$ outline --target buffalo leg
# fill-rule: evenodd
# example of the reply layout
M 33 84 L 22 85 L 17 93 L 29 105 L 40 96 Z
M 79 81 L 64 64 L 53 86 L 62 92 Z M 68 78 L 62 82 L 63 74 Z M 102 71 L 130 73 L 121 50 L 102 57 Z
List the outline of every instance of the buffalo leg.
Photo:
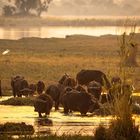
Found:
M 69 113 L 69 109 L 65 107 L 64 110 L 64 114 L 68 114 Z
M 39 112 L 38 112 L 40 119 L 42 116 L 40 112 Z
M 59 101 L 56 101 L 55 104 L 55 110 L 59 110 Z

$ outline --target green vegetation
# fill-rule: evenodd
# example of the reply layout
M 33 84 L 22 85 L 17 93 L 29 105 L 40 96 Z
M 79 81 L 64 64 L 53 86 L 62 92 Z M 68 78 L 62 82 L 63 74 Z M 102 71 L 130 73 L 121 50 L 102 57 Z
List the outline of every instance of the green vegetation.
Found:
M 2 81 L 2 89 L 4 90 L 3 94 L 7 90 L 11 89 L 10 82 L 11 76 L 20 75 L 24 76 L 30 83 L 37 83 L 38 80 L 43 80 L 45 83 L 47 85 L 54 82 L 57 82 L 61 76 L 65 73 L 69 74 L 73 77 L 75 77 L 76 73 L 83 69 L 99 69 L 105 72 L 109 76 L 117 75 L 119 72 L 119 62 L 118 55 L 117 51 L 119 50 L 117 42 L 117 36 L 112 36 L 108 35 L 108 36 L 97 37 L 83 36 L 70 36 L 65 39 L 52 38 L 50 39 L 30 38 L 26 38 L 18 40 L 0 40 L 0 52 L 2 53 L 4 50 L 9 49 L 10 53 L 6 55 L 0 55 L 0 73 L 1 73 L 0 77 Z M 139 68 L 136 68 L 130 75 L 130 79 L 132 76 L 132 74 L 135 74 L 134 78 L 134 82 L 136 82 L 135 86 L 138 90 L 139 86 L 139 80 L 138 78 Z M 140 53 L 138 48 L 138 56 L 137 61 L 139 65 L 140 62 Z M 136 36 L 136 40 L 139 44 L 140 42 L 139 38 L 140 36 L 138 33 Z
M 5 5 L 2 10 L 3 12 L 2 11 L 3 16 L 20 16 L 18 17 L 22 16 L 20 17 L 25 16 L 40 16 L 43 11 L 47 11 L 48 7 L 48 4 L 52 1 L 50 0 L 44 1 L 42 4 L 41 0 L 25 0 L 27 1 L 19 0 L 15 0 L 15 2 L 14 3 L 10 1 L 9 0 L 9 4 L 5 4 Z M 33 10 L 37 13 L 35 14 L 34 14 L 29 11 Z
M 78 135 L 74 136 L 68 136 L 62 135 L 64 136 L 59 136 L 53 135 L 55 136 L 42 136 L 38 137 L 40 136 L 36 137 L 31 137 L 27 136 L 23 137 L 19 137 L 18 140 L 94 140 L 93 137 L 89 136 L 82 136 Z M 6 136 L 0 136 L 0 139 L 7 140 L 9 140 L 9 139 L 10 138 L 10 140 L 15 140 L 13 139 L 15 138 L 10 137 Z
M 29 38 L 21 39 L 17 41 L 5 40 L 0 40 L 0 50 L 1 52 L 6 49 L 9 49 L 11 52 L 6 56 L 0 56 L 0 66 L 1 77 L 3 84 L 4 90 L 10 89 L 10 76 L 19 74 L 22 75 L 30 82 L 35 82 L 38 80 L 45 80 L 46 85 L 53 82 L 58 80 L 64 72 L 68 73 L 74 77 L 76 73 L 82 69 L 99 69 L 105 72 L 110 77 L 116 74 L 122 77 L 122 84 L 119 90 L 115 89 L 113 92 L 114 98 L 113 102 L 110 105 L 110 110 L 114 116 L 114 120 L 112 120 L 111 125 L 107 129 L 102 127 L 97 129 L 95 136 L 95 140 L 138 140 L 140 136 L 138 129 L 132 117 L 132 107 L 130 101 L 130 96 L 133 94 L 129 87 L 125 86 L 128 88 L 122 87 L 127 84 L 126 77 L 132 79 L 134 83 L 137 82 L 139 74 L 139 67 L 136 68 L 136 70 L 129 68 L 124 67 L 124 65 L 120 65 L 120 60 L 117 58 L 119 57 L 117 52 L 119 50 L 116 38 L 118 36 L 112 36 L 107 36 L 98 37 L 80 36 L 70 36 L 65 39 L 59 39 L 53 38 L 49 39 Z M 60 137 L 52 136 L 48 136 L 47 139 L 54 137 L 57 139 L 84 139 L 91 139 L 91 137 L 71 136 L 64 136 Z M 139 39 L 140 35 L 136 34 L 137 43 L 139 43 L 140 41 Z M 140 84 L 135 84 L 136 88 L 139 89 Z M 138 65 L 140 62 L 140 55 L 137 60 Z M 29 139 L 37 139 L 35 138 L 26 138 Z M 46 138 L 39 138 L 44 140 Z M 129 36 L 125 36 L 126 39 Z M 118 96 L 115 96 L 117 92 Z M 140 54 L 140 52 L 137 53 Z
M 109 128 L 106 129 L 101 126 L 96 130 L 95 137 L 99 140 L 99 139 L 108 140 L 139 140 L 140 137 L 139 126 L 136 126 L 135 121 L 132 117 L 132 100 L 131 102 L 132 90 L 131 83 L 128 83 L 127 81 L 128 69 L 131 66 L 127 67 L 126 67 L 128 60 L 127 62 L 128 53 L 132 53 L 128 51 L 127 50 L 127 45 L 125 33 L 122 36 L 122 42 L 120 48 L 120 75 L 123 83 L 115 84 L 112 86 L 111 95 L 113 100 L 110 104 L 113 117 L 114 116 L 110 125 L 109 124 Z
M 25 97 L 27 98 L 17 97 L 15 98 L 10 98 L 7 100 L 1 101 L 0 104 L 3 105 L 8 105 L 21 106 L 33 106 L 34 102 L 34 97 L 27 97 L 29 98 Z
M 6 122 L 8 123 L 2 124 L 0 126 L 0 134 L 4 134 L 15 135 L 22 135 L 33 134 L 34 133 L 34 129 L 32 125 L 26 125 L 24 122 L 20 123 L 12 123 Z

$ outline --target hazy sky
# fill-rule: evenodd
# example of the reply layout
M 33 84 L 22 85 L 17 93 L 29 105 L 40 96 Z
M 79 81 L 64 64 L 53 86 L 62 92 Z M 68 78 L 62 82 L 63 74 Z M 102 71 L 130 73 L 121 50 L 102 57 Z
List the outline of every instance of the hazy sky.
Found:
M 87 15 L 91 16 L 100 15 L 106 15 L 110 16 L 114 15 L 123 16 L 121 15 L 130 16 L 140 16 L 140 0 L 53 0 L 51 3 L 47 14 L 50 15 L 60 15 L 64 16 L 69 15 L 76 16 L 83 15 L 87 16 Z M 0 0 L 0 7 L 2 7 L 8 0 Z M 10 1 L 15 1 L 13 0 L 12 0 Z
M 140 15 L 140 0 L 53 0 L 53 1 L 50 6 L 48 12 L 48 14 L 53 15 L 88 15 L 92 16 L 97 15 L 120 15 L 118 16 L 127 15 L 125 16 L 134 15 Z

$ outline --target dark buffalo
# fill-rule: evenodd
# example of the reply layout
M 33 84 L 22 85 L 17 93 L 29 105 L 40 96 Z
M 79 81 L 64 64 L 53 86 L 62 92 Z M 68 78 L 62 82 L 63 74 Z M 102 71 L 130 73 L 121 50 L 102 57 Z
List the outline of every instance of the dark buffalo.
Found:
M 110 83 L 105 74 L 102 72 L 98 70 L 81 70 L 81 71 L 77 73 L 76 78 L 76 79 L 78 83 L 78 84 L 83 85 L 88 85 L 89 82 L 94 81 L 98 82 L 103 86 L 105 86 L 108 90 L 111 86 Z
M 42 94 L 45 88 L 45 85 L 43 81 L 38 81 L 37 86 L 37 92 L 38 94 Z
M 64 84 L 64 82 L 68 77 L 69 79 L 69 75 L 65 73 L 60 79 L 58 82 L 60 84 Z
M 87 91 L 92 94 L 95 98 L 99 100 L 101 95 L 102 90 L 102 86 L 99 82 L 93 81 L 92 81 L 88 84 L 87 89 Z
M 29 88 L 25 88 L 21 90 L 20 91 L 21 95 L 23 95 L 27 97 L 28 96 L 33 96 L 33 90 L 32 90 Z
M 63 84 L 66 88 L 66 86 L 74 88 L 76 86 L 76 82 L 75 79 L 74 79 L 70 77 L 66 78 L 63 82 Z
M 62 93 L 63 95 L 63 92 L 64 88 L 68 86 L 69 87 L 73 87 L 71 88 L 75 87 L 76 83 L 76 81 L 72 78 L 70 77 L 66 74 L 64 74 L 57 84 L 49 85 L 46 90 L 46 94 L 50 95 L 55 103 L 55 110 L 58 110 L 59 109 L 59 105 L 60 101 L 59 100 Z
M 86 92 L 86 90 L 83 86 L 79 85 L 78 84 L 75 88 L 75 90 L 79 91 L 80 92 Z
M 40 113 L 46 113 L 44 114 L 49 115 L 53 105 L 53 101 L 51 97 L 49 95 L 45 94 L 41 94 L 37 97 L 36 98 L 34 102 L 34 107 L 36 112 L 38 112 L 40 118 L 41 116 L 42 118 L 42 114 Z
M 70 112 L 68 111 L 78 111 L 83 115 L 85 115 L 88 111 L 92 112 L 96 109 L 99 109 L 99 105 L 98 101 L 89 94 L 85 92 L 79 92 L 79 91 L 68 88 L 66 88 L 65 94 L 63 94 L 62 98 L 61 96 L 61 101 L 64 108 L 64 113 L 66 113 L 66 114 Z
M 36 91 L 37 87 L 37 85 L 35 84 L 29 84 L 29 89 L 32 90 L 31 96 L 32 95 L 34 95 Z
M 62 89 L 64 88 L 60 85 L 62 84 L 56 84 L 52 85 L 49 85 L 47 88 L 45 93 L 51 96 L 53 100 L 55 103 L 55 110 L 58 110 L 59 108 L 59 99 L 61 91 Z M 61 86 L 62 88 L 61 90 Z
M 27 80 L 24 79 L 24 77 L 18 76 L 11 78 L 11 85 L 13 93 L 13 96 L 16 97 L 16 96 L 21 97 L 22 95 L 21 90 L 25 89 L 23 88 L 28 88 L 28 84 Z

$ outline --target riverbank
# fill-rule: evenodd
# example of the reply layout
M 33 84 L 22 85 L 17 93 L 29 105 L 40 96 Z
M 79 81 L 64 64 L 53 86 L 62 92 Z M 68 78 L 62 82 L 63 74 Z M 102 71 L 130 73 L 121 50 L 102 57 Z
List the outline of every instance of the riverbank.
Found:
M 0 17 L 0 27 L 9 27 L 26 26 L 45 26 L 79 26 L 123 26 L 125 22 L 129 23 L 128 20 L 131 23 L 135 22 L 138 27 L 140 24 L 140 17 L 121 17 L 99 17 L 87 17 L 81 18 L 83 17 L 76 18 L 78 17 L 73 18 L 59 17 L 49 16 L 45 18 L 33 17 Z
M 63 74 L 66 73 L 70 74 L 71 76 L 75 78 L 77 72 L 78 72 L 82 69 L 97 69 L 102 71 L 107 74 L 108 78 L 110 78 L 115 75 L 119 75 L 119 64 L 120 60 L 119 53 L 119 44 L 118 40 L 120 36 L 107 35 L 99 37 L 88 36 L 80 35 L 76 35 L 72 36 L 68 36 L 65 38 L 25 38 L 17 40 L 0 40 L 0 70 L 2 83 L 2 87 L 3 93 L 6 93 L 5 90 L 11 90 L 11 83 L 10 85 L 11 76 L 20 75 L 24 76 L 28 81 L 30 83 L 37 83 L 37 81 L 42 80 L 44 81 L 46 86 L 53 83 L 56 83 Z M 140 67 L 130 68 L 128 77 L 131 78 L 137 91 L 139 91 L 140 87 L 140 82 L 139 75 Z M 137 59 L 138 65 L 140 66 L 140 47 L 138 44 Z M 140 45 L 140 34 L 136 34 L 135 41 Z M 3 52 L 7 49 L 11 51 L 7 54 L 2 56 L 2 52 Z

